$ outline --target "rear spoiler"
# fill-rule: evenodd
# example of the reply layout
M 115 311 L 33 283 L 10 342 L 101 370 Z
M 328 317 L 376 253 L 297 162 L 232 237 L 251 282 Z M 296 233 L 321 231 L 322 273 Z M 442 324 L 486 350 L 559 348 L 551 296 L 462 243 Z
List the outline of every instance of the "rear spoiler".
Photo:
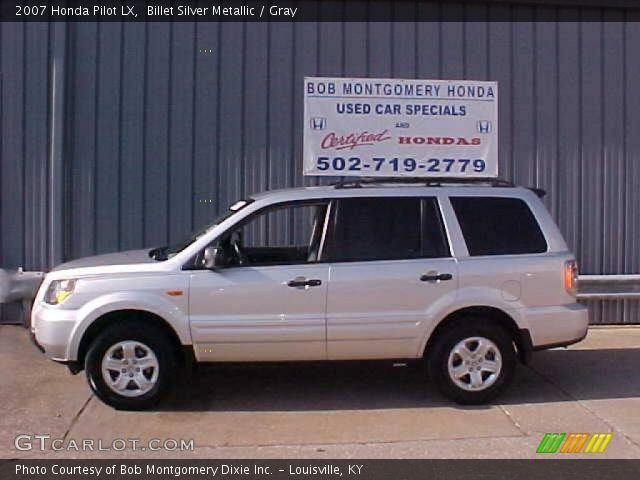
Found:
M 533 192 L 541 199 L 547 194 L 546 190 L 540 188 L 534 187 L 528 187 L 529 190 Z

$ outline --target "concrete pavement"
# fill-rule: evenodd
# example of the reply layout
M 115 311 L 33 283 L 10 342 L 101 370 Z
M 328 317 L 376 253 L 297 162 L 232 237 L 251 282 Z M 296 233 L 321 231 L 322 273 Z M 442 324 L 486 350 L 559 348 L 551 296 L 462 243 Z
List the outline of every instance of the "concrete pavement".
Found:
M 48 361 L 29 343 L 25 329 L 0 325 L 0 363 L 3 375 L 0 384 L 0 458 L 130 457 L 217 458 L 533 458 L 538 444 L 546 432 L 613 432 L 613 438 L 602 458 L 640 458 L 640 327 L 592 327 L 586 341 L 572 347 L 536 353 L 532 365 L 518 369 L 514 383 L 496 404 L 479 407 L 460 407 L 442 399 L 417 369 L 375 363 L 269 366 L 202 366 L 163 409 L 152 412 L 117 412 L 91 395 L 83 374 L 71 376 L 64 367 Z M 128 447 L 123 452 L 15 450 L 14 439 L 19 434 L 46 434 L 61 440 L 62 445 L 89 439 L 108 447 L 117 439 L 138 439 L 143 447 L 151 439 L 193 440 L 194 451 L 134 451 Z

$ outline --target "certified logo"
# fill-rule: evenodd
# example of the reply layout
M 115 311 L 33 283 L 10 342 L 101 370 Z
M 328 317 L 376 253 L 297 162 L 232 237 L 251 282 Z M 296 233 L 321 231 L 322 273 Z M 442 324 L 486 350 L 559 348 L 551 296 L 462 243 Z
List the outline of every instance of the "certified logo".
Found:
M 334 132 L 331 132 L 325 136 L 320 145 L 322 149 L 327 149 L 332 148 L 336 150 L 348 149 L 352 150 L 357 147 L 377 144 L 388 140 L 392 138 L 388 134 L 388 130 L 384 130 L 377 133 L 372 133 L 367 131 L 350 133 L 345 135 L 339 135 Z

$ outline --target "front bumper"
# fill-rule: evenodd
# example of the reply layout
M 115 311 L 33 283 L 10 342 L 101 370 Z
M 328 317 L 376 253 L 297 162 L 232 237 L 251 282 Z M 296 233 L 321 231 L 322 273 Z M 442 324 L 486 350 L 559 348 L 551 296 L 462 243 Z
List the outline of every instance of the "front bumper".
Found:
M 34 306 L 32 312 L 32 334 L 34 339 L 34 343 L 42 350 L 47 358 L 61 362 L 67 362 L 77 360 L 74 358 L 70 358 L 69 347 L 71 342 L 72 334 L 76 324 L 76 311 L 72 310 L 64 310 L 59 308 L 46 306 L 41 303 Z
M 33 330 L 32 329 L 29 336 L 32 343 L 40 352 L 45 353 L 45 351 L 43 347 L 38 342 L 35 336 L 35 334 Z

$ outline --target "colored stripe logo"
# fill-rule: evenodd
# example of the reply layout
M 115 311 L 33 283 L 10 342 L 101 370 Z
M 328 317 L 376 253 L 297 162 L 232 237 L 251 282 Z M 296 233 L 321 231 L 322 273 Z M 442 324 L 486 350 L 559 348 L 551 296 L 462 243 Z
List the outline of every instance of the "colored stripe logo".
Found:
M 612 438 L 612 433 L 595 433 L 591 434 L 587 433 L 546 433 L 542 439 L 535 453 L 544 454 L 567 453 L 567 454 L 578 453 L 588 453 L 595 454 L 604 452 Z

